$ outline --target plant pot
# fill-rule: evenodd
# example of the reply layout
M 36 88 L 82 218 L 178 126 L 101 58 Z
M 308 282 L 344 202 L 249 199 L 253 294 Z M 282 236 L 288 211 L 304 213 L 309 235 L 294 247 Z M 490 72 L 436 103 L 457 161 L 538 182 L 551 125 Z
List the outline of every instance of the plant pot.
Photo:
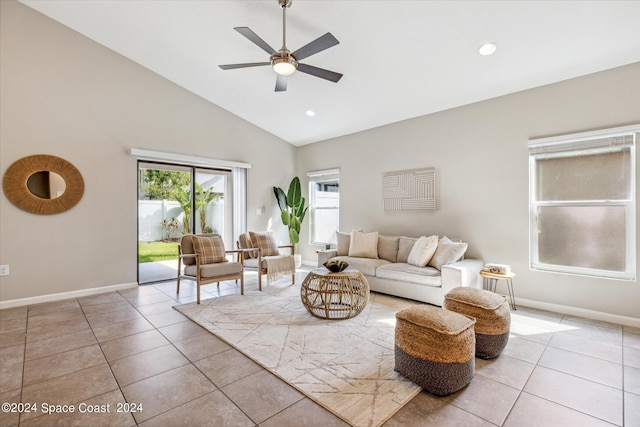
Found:
M 294 258 L 295 268 L 297 269 L 301 267 L 302 263 L 302 259 L 301 254 L 293 254 Z

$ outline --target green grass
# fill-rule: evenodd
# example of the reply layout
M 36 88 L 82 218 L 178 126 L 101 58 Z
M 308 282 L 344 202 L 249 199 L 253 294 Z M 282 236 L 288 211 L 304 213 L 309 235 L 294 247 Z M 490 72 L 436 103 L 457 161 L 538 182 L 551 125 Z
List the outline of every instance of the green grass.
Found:
M 169 260 L 178 258 L 178 242 L 167 242 L 157 241 L 155 242 L 138 242 L 139 248 L 139 255 L 138 262 L 142 263 Z

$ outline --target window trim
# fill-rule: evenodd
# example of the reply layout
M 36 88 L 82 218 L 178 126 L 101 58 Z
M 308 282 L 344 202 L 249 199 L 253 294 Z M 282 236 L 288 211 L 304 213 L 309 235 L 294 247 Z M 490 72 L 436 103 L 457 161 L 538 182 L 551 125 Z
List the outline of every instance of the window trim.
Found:
M 310 216 L 309 227 L 310 245 L 326 245 L 335 244 L 335 242 L 324 242 L 316 240 L 315 226 L 316 210 L 337 210 L 338 214 L 338 225 L 339 223 L 339 216 L 340 208 L 339 201 L 337 206 L 329 207 L 318 207 L 314 206 L 315 198 L 315 190 L 313 187 L 313 183 L 330 182 L 337 182 L 339 185 L 340 179 L 340 168 L 330 169 L 310 172 L 306 173 L 309 181 L 309 210 Z
M 531 270 L 631 281 L 636 280 L 636 168 L 635 150 L 636 144 L 640 138 L 640 124 L 635 125 L 529 140 L 529 265 Z M 538 208 L 547 206 L 625 206 L 625 231 L 626 237 L 625 260 L 626 270 L 622 272 L 561 265 L 545 264 L 539 262 L 538 231 Z M 630 153 L 630 198 L 622 200 L 595 200 L 537 201 L 537 175 L 536 164 L 537 160 L 564 157 L 574 157 L 579 154 L 597 154 L 628 149 Z

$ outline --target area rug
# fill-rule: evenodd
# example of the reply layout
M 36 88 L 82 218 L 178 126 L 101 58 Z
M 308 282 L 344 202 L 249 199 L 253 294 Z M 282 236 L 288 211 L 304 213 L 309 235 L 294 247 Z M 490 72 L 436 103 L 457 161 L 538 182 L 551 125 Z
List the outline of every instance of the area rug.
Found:
M 225 296 L 203 301 L 201 305 L 192 303 L 174 307 L 179 311 L 217 336 L 330 411 L 354 426 L 379 426 L 420 392 L 420 388 L 394 371 L 394 342 L 395 312 L 417 303 L 380 294 L 372 294 L 369 303 L 357 317 L 346 320 L 324 320 L 311 316 L 302 305 L 299 285 L 280 285 L 276 283 L 267 286 L 263 292 L 248 291 L 243 295 Z

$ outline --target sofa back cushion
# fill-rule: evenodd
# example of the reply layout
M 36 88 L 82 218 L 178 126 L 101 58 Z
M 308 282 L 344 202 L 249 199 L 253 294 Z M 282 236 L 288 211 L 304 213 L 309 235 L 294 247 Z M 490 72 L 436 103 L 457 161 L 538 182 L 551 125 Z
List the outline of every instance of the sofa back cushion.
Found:
M 357 257 L 378 259 L 378 232 L 364 233 L 356 230 L 352 230 L 350 238 L 349 257 Z
M 397 257 L 399 245 L 399 237 L 395 236 L 378 236 L 378 258 L 387 260 L 394 263 L 397 261 Z
M 350 233 L 343 233 L 338 231 L 336 232 L 337 240 L 337 256 L 348 256 L 349 252 L 350 242 Z
M 417 240 L 418 239 L 407 237 L 399 237 L 399 246 L 398 251 L 397 258 L 396 262 L 403 263 L 407 263 L 409 255 L 413 247 Z

